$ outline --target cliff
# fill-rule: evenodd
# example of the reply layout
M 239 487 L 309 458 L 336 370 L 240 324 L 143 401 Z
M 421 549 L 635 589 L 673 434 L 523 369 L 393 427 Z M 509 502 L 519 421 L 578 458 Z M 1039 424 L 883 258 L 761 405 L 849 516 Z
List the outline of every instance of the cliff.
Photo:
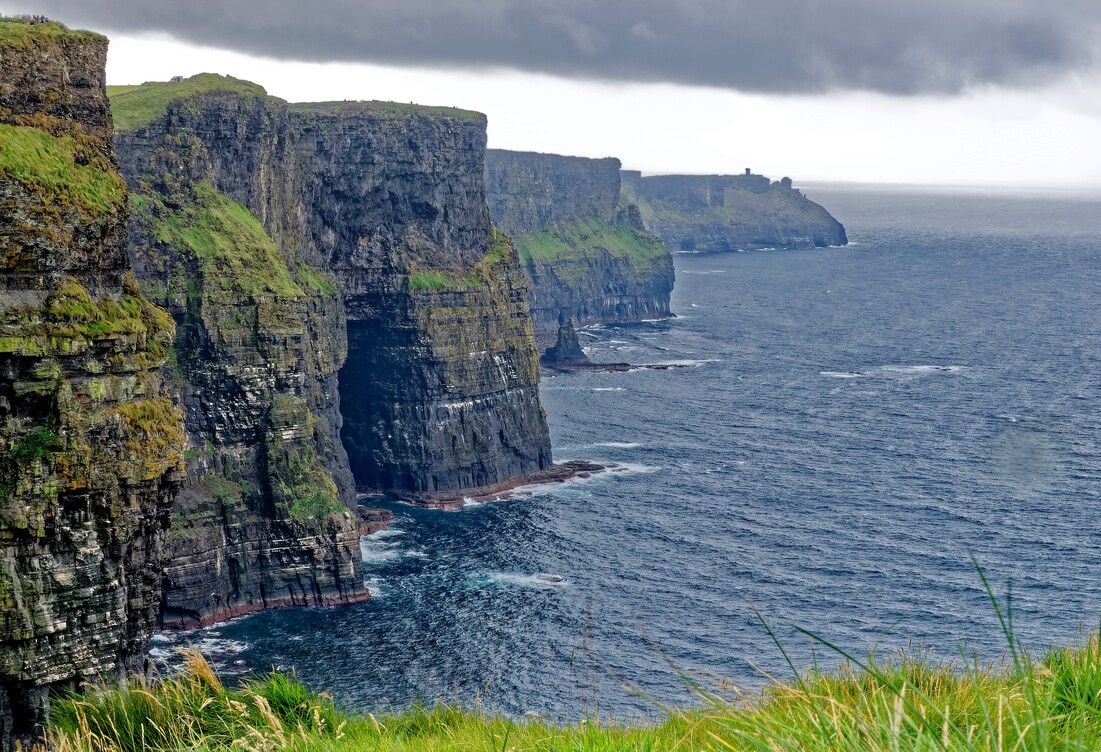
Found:
M 344 421 L 342 434 L 358 486 L 426 501 L 500 484 L 551 466 L 549 433 L 538 395 L 538 363 L 522 272 L 516 250 L 508 239 L 491 231 L 484 180 L 486 123 L 484 115 L 459 110 L 380 103 L 321 103 L 291 106 L 295 145 L 305 174 L 304 199 L 312 242 L 337 280 L 347 313 L 349 356 L 340 376 Z
M 501 229 L 514 237 L 530 285 L 529 302 L 536 331 L 541 341 L 553 342 L 561 322 L 572 319 L 582 323 L 632 321 L 669 316 L 669 297 L 675 280 L 671 256 L 659 239 L 644 228 L 637 207 L 620 203 L 620 164 L 618 159 L 592 159 L 489 149 L 486 161 L 487 196 L 492 220 Z
M 317 259 L 299 240 L 300 178 L 288 138 L 287 106 L 255 84 L 205 73 L 182 82 L 111 88 L 117 146 L 124 175 L 132 188 L 129 254 L 144 289 L 175 317 L 174 376 L 186 410 L 187 480 L 173 508 L 165 577 L 163 622 L 167 627 L 191 627 L 273 606 L 349 603 L 368 598 L 363 582 L 353 482 L 341 442 L 337 373 L 347 353 L 342 303 L 332 280 L 316 269 Z
M 173 336 L 173 319 L 142 296 L 126 262 L 127 189 L 117 170 L 104 82 L 107 39 L 91 33 L 70 31 L 59 24 L 0 19 L 0 255 L 0 456 L 0 749 L 35 736 L 46 718 L 51 690 L 141 667 L 143 648 L 155 625 L 161 599 L 162 539 L 182 463 L 183 438 L 180 416 L 164 387 L 160 371 Z
M 640 172 L 624 171 L 622 181 L 624 199 L 638 204 L 644 224 L 674 250 L 703 252 L 761 248 L 792 248 L 821 247 L 847 244 L 844 227 L 821 206 L 808 199 L 785 178 L 774 183 L 760 175 L 707 176 L 670 175 L 642 177 Z

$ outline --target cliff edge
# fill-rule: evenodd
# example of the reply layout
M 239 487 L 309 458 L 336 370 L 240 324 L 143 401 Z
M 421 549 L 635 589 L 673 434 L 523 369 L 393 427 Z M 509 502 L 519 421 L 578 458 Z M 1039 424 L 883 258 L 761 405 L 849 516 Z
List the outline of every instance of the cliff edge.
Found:
M 68 30 L 59 24 L 0 18 L 0 254 L 0 454 L 0 748 L 31 739 L 44 727 L 51 691 L 141 667 L 143 649 L 154 628 L 161 601 L 162 539 L 182 466 L 183 436 L 180 417 L 160 375 L 173 337 L 173 320 L 143 295 L 129 270 L 126 254 L 127 188 L 117 170 L 104 79 L 107 39 L 95 34 Z

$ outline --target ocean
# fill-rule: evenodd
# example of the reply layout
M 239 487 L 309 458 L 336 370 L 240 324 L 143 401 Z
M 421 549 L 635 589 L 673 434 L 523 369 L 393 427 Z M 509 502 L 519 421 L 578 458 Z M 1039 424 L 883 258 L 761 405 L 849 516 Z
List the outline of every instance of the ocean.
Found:
M 1101 618 L 1101 195 L 820 185 L 806 190 L 845 224 L 852 244 L 843 248 L 676 255 L 675 320 L 582 329 L 581 340 L 593 360 L 682 364 L 675 369 L 557 375 L 541 383 L 556 458 L 617 463 L 617 471 L 534 490 L 531 495 L 445 513 L 389 503 L 398 520 L 390 529 L 363 540 L 365 572 L 374 599 L 358 606 L 266 612 L 199 631 L 156 636 L 151 653 L 162 659 L 176 646 L 193 642 L 229 674 L 293 668 L 302 680 L 350 709 L 376 710 L 441 699 L 515 715 L 533 711 L 562 721 L 595 715 L 630 719 L 660 716 L 660 704 L 698 701 L 682 674 L 751 687 L 792 674 L 771 632 L 798 668 L 835 665 L 838 656 L 807 631 L 859 656 L 925 649 L 942 658 L 1000 659 L 1006 643 L 974 562 L 982 567 L 999 599 L 1010 599 L 1016 636 L 1030 648 L 1069 644 Z

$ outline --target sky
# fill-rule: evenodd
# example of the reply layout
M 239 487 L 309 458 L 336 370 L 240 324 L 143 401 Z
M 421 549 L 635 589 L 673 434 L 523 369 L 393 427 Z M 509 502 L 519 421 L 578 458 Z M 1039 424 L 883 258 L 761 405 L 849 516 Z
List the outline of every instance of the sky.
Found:
M 110 84 L 138 83 L 207 71 L 247 78 L 288 101 L 375 99 L 464 107 L 488 114 L 490 146 L 595 157 L 618 156 L 626 167 L 650 173 L 737 173 L 747 167 L 774 178 L 958 185 L 996 185 L 1047 188 L 1101 186 L 1101 0 L 310 0 L 38 0 L 0 0 L 0 14 L 36 13 L 111 37 L 107 74 Z

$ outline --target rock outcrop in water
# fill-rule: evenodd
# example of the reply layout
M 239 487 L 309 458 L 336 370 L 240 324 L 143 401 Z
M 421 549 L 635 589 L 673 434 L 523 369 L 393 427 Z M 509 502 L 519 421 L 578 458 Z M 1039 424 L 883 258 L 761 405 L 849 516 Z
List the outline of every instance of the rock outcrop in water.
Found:
M 822 207 L 804 196 L 786 177 L 775 183 L 764 176 L 749 174 L 748 169 L 745 175 L 707 176 L 669 175 L 643 177 L 637 171 L 622 171 L 623 198 L 639 205 L 644 225 L 660 237 L 673 251 L 727 251 L 740 249 L 821 247 L 847 244 L 847 238 L 843 226 Z
M 126 263 L 127 192 L 111 144 L 111 121 L 104 89 L 106 38 L 49 23 L 31 24 L 0 18 L 0 256 L 0 486 L 0 749 L 35 736 L 47 714 L 50 690 L 140 667 L 143 648 L 154 628 L 161 601 L 162 538 L 182 465 L 183 437 L 180 415 L 165 391 L 160 371 L 173 337 L 173 319 L 143 297 Z
M 354 602 L 369 597 L 362 578 L 354 487 L 341 441 L 337 374 L 346 354 L 343 308 L 333 281 L 318 270 L 319 260 L 300 229 L 300 177 L 290 144 L 287 106 L 251 83 L 204 73 L 180 84 L 151 84 L 111 93 L 117 124 L 116 144 L 131 191 L 130 257 L 145 290 L 176 318 L 175 381 L 185 404 L 188 439 L 187 481 L 173 508 L 165 583 L 164 625 L 191 627 L 264 608 L 286 605 L 323 605 Z
M 530 306 L 537 335 L 545 342 L 553 342 L 561 320 L 572 319 L 580 323 L 635 321 L 669 316 L 669 297 L 675 280 L 671 256 L 661 241 L 644 228 L 637 207 L 620 203 L 620 164 L 618 159 L 590 159 L 535 153 L 488 150 L 486 159 L 487 193 L 491 215 L 496 226 L 514 238 L 530 282 Z
M 465 490 L 495 486 L 551 466 L 549 433 L 537 391 L 538 365 L 522 270 L 511 240 L 491 230 L 484 181 L 486 122 L 484 115 L 445 108 L 426 108 L 385 103 L 335 103 L 327 105 L 293 105 L 294 139 L 306 176 L 304 190 L 313 242 L 338 280 L 348 317 L 349 355 L 339 381 L 344 409 L 343 435 L 357 482 L 363 487 L 419 498 L 462 495 Z

